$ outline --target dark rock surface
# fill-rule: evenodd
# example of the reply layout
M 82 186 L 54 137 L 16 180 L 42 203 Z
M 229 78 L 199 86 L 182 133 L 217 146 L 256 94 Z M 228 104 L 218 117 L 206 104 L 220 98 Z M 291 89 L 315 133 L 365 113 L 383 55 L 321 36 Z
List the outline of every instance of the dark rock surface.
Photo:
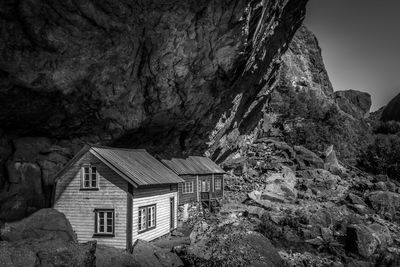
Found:
M 235 122 L 241 122 L 243 113 L 258 94 L 270 87 L 270 82 L 278 66 L 278 59 L 287 48 L 292 37 L 304 18 L 306 0 L 240 1 L 186 1 L 180 2 L 159 0 L 132 2 L 122 0 L 116 1 L 85 1 L 60 3 L 39 0 L 33 1 L 2 1 L 0 8 L 3 15 L 0 22 L 1 31 L 0 48 L 3 60 L 0 66 L 0 123 L 6 132 L 20 134 L 52 137 L 62 139 L 78 136 L 89 136 L 122 145 L 136 146 L 140 145 L 163 151 L 168 146 L 171 153 L 180 153 L 184 150 L 204 150 L 204 141 L 220 116 L 232 106 L 232 100 L 239 94 L 243 93 Z
M 357 119 L 364 118 L 368 115 L 372 104 L 371 97 L 368 93 L 354 90 L 347 90 L 345 91 L 338 91 L 334 92 L 335 100 L 341 110 L 352 116 Z
M 368 199 L 371 204 L 372 208 L 378 213 L 388 218 L 394 220 L 392 219 L 400 218 L 399 207 L 400 209 L 400 194 L 395 193 L 386 191 L 374 191 L 376 192 L 372 192 L 368 195 Z
M 0 231 L 0 266 L 14 266 L 19 267 L 32 266 L 95 266 L 95 260 L 96 242 L 76 243 L 76 237 L 69 222 L 63 214 L 53 209 L 43 209 L 20 221 L 2 225 Z
M 351 225 L 347 227 L 346 244 L 347 250 L 351 252 L 357 253 L 366 258 L 368 258 L 374 253 L 377 248 L 379 244 L 377 238 L 375 238 L 371 229 L 364 225 Z
M 244 222 L 237 218 L 222 217 L 218 219 L 217 223 L 210 225 L 203 221 L 197 222 L 190 236 L 192 243 L 187 249 L 187 253 L 184 257 L 185 262 L 191 265 L 198 264 L 201 266 L 206 266 L 215 264 L 221 266 L 266 266 L 273 267 L 284 266 L 281 257 L 268 239 L 259 233 L 251 231 L 251 227 Z
M 0 230 L 0 236 L 1 240 L 12 242 L 27 239 L 54 238 L 60 239 L 66 241 L 76 241 L 76 236 L 69 222 L 66 218 L 65 215 L 53 209 L 41 209 L 30 216 L 20 221 L 9 223 L 5 223 Z
M 153 245 L 148 242 L 139 239 L 135 243 L 133 247 L 132 255 L 135 260 L 140 263 L 140 266 L 147 267 L 156 266 L 171 267 L 175 267 L 173 266 L 179 267 L 183 266 L 181 259 L 174 253 L 166 249 L 162 249 Z
M 143 265 L 131 254 L 123 250 L 112 247 L 101 245 L 96 246 L 96 267 L 129 267 L 127 266 L 134 267 L 138 267 L 145 266 L 143 263 Z
M 303 169 L 312 168 L 324 168 L 324 161 L 318 156 L 313 152 L 301 146 L 294 146 L 294 150 L 296 153 L 296 159 L 299 164 L 299 167 Z
M 190 154 L 202 154 L 211 146 L 209 152 L 217 157 L 225 148 L 222 139 L 252 131 L 253 116 L 243 116 L 247 113 L 256 114 L 266 101 L 278 73 L 281 57 L 288 48 L 292 38 L 304 19 L 306 0 L 187 1 L 180 2 L 159 0 L 132 2 L 122 0 L 114 1 L 84 1 L 59 3 L 40 0 L 11 1 L 0 2 L 0 50 L 2 59 L 0 63 L 0 220 L 18 220 L 41 208 L 49 206 L 54 175 L 86 142 L 145 149 L 159 156 Z M 223 121 L 224 126 L 220 127 L 219 121 Z
M 63 241 L 59 239 L 41 239 L 37 240 L 32 240 L 16 242 L 10 242 L 0 241 L 0 265 L 10 267 L 22 267 L 73 266 L 86 266 L 90 267 L 95 266 L 95 258 L 96 242 L 91 242 L 80 244 Z
M 400 123 L 400 94 L 399 94 L 391 100 L 382 111 L 381 120 L 386 121 L 394 120 L 395 121 L 399 121 Z

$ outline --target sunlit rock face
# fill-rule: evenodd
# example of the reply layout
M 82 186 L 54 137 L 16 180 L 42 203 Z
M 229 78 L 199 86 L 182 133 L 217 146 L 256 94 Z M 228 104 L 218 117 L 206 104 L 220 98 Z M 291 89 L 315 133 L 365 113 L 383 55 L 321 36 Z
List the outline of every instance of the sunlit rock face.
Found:
M 257 103 L 265 101 L 276 80 L 282 55 L 287 49 L 294 34 L 304 20 L 306 0 L 184 1 L 160 0 L 133 1 L 117 0 L 88 1 L 9 0 L 0 2 L 0 189 L 0 219 L 6 219 L 10 213 L 17 219 L 49 204 L 55 174 L 77 151 L 85 142 L 133 148 L 145 148 L 158 157 L 177 155 L 201 154 L 238 126 L 244 133 L 253 129 L 245 114 Z M 217 121 L 226 119 L 227 113 L 235 120 L 224 121 L 225 128 L 221 129 Z
M 240 93 L 236 95 L 232 112 L 223 115 L 211 135 L 210 147 L 208 151 L 213 158 L 221 162 L 232 157 L 238 157 L 243 154 L 246 146 L 256 140 L 264 137 L 284 141 L 293 145 L 302 145 L 314 151 L 324 151 L 329 145 L 334 145 L 340 159 L 351 162 L 355 162 L 364 145 L 369 129 L 364 119 L 368 116 L 371 103 L 371 98 L 369 94 L 354 90 L 340 91 L 334 91 L 324 64 L 319 44 L 314 34 L 304 26 L 298 29 L 287 50 L 281 58 L 279 67 L 270 80 L 270 86 L 264 91 L 260 92 L 257 96 L 245 110 L 240 112 L 240 104 L 244 95 Z M 238 120 L 237 114 L 241 114 Z
M 298 31 L 294 37 L 288 50 L 282 58 L 283 61 L 281 73 L 281 77 L 279 87 L 287 87 L 295 89 L 297 91 L 314 91 L 317 96 L 323 98 L 329 98 L 333 93 L 333 89 L 324 65 L 320 47 L 317 39 L 313 33 L 303 26 Z
M 313 97 L 322 103 L 321 109 L 327 109 L 334 104 L 333 95 L 333 89 L 323 62 L 321 51 L 317 40 L 313 33 L 308 30 L 305 26 L 301 26 L 298 30 L 289 44 L 287 50 L 278 62 L 280 63 L 274 75 L 270 80 L 270 86 L 266 87 L 264 91 L 260 92 L 250 105 L 242 112 L 239 121 L 234 117 L 238 112 L 243 95 L 239 94 L 236 96 L 232 112 L 223 116 L 216 128 L 209 151 L 211 155 L 220 160 L 224 160 L 228 156 L 234 151 L 238 150 L 245 144 L 254 141 L 254 139 L 265 136 L 278 138 L 282 136 L 281 130 L 276 128 L 275 124 L 279 117 L 282 110 L 288 110 L 294 107 L 291 102 L 293 98 L 298 99 L 300 94 L 308 98 Z M 302 118 L 303 114 L 297 114 Z M 305 109 L 310 108 L 305 105 Z

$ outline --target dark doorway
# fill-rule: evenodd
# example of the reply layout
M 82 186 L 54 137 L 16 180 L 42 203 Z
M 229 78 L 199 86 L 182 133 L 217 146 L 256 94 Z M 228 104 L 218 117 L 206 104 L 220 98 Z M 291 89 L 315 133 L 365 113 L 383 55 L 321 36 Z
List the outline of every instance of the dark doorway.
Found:
M 176 198 L 172 197 L 170 199 L 170 228 L 171 230 L 175 228 L 175 203 L 174 199 Z

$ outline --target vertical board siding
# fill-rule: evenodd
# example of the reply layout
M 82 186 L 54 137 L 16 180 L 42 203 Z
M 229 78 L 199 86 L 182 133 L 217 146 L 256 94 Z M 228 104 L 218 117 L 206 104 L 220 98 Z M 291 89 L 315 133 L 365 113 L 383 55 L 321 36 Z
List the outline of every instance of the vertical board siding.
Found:
M 73 229 L 77 235 L 79 242 L 84 242 L 92 240 L 97 240 L 98 244 L 103 244 L 125 249 L 126 247 L 127 199 L 128 183 L 112 170 L 105 165 L 88 151 L 83 157 L 70 167 L 58 181 L 55 196 L 54 208 L 59 211 L 65 214 L 71 224 Z M 95 216 L 94 209 L 114 209 L 115 217 L 115 233 L 113 237 L 93 237 L 95 230 Z M 95 165 L 99 174 L 99 191 L 87 191 L 80 190 L 81 186 L 81 165 L 89 163 Z
M 180 175 L 181 178 L 187 182 L 193 181 L 193 193 L 191 193 L 183 194 L 183 183 L 179 183 L 178 187 L 179 199 L 179 205 L 182 205 L 186 203 L 189 203 L 197 201 L 197 195 L 198 185 L 196 181 L 196 175 Z
M 214 182 L 216 178 L 221 179 L 221 189 L 219 190 L 214 190 L 213 195 L 214 198 L 222 198 L 223 196 L 224 181 L 223 176 L 222 174 L 215 174 L 214 177 Z
M 175 202 L 174 207 L 174 228 L 178 227 L 177 226 L 177 212 L 178 196 L 177 189 L 176 185 L 171 187 L 169 186 L 161 186 L 149 188 L 135 188 L 133 192 L 133 243 L 138 239 L 149 241 L 162 236 L 170 232 L 170 198 L 173 197 Z M 153 205 L 154 203 L 156 206 L 156 228 L 142 233 L 138 233 L 138 213 L 139 207 Z
M 201 181 L 204 179 L 205 179 L 210 181 L 210 198 L 213 199 L 218 198 L 222 198 L 223 196 L 223 191 L 224 183 L 223 174 L 214 174 L 214 178 L 212 174 L 206 174 L 204 175 L 200 175 L 198 176 L 198 180 Z M 218 179 L 216 178 L 221 179 L 221 190 L 215 190 L 215 179 Z

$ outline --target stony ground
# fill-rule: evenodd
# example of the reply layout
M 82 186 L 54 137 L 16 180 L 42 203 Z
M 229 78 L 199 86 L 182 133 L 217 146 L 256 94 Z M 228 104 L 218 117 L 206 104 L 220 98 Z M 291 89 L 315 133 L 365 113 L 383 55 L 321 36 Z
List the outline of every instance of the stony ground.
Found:
M 51 209 L 43 209 L 20 221 L 5 224 L 0 227 L 0 265 L 9 266 L 48 266 L 44 264 L 65 264 L 69 262 L 102 266 L 271 266 L 400 266 L 400 184 L 383 176 L 373 176 L 347 165 L 342 165 L 336 158 L 334 149 L 330 147 L 324 153 L 316 154 L 302 147 L 295 147 L 269 139 L 260 139 L 255 142 L 243 147 L 241 151 L 226 160 L 223 166 L 227 172 L 224 198 L 213 211 L 201 209 L 196 205 L 188 205 L 189 217 L 178 229 L 169 235 L 149 243 L 142 241 L 136 242 L 130 253 L 104 246 L 98 246 L 94 243 L 78 244 L 69 223 L 61 213 Z
M 399 182 L 389 180 L 386 176 L 372 176 L 353 167 L 340 165 L 332 147 L 320 156 L 302 147 L 290 147 L 285 143 L 264 139 L 250 145 L 225 163 L 224 167 L 229 173 L 225 189 L 225 196 L 219 209 L 213 213 L 195 214 L 187 224 L 193 229 L 189 236 L 171 239 L 185 241 L 171 246 L 187 265 L 208 266 L 246 266 L 250 265 L 275 266 L 400 266 L 400 212 Z

